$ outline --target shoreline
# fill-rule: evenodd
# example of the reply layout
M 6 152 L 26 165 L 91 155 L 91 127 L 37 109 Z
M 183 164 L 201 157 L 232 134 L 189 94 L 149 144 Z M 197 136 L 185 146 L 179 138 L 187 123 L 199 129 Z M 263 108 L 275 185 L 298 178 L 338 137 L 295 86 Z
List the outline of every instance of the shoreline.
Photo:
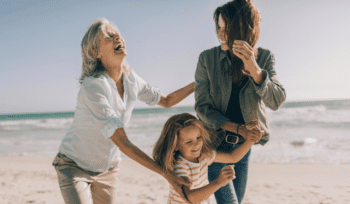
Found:
M 350 203 L 350 164 L 272 164 L 250 163 L 249 173 L 246 194 L 243 204 L 257 204 L 272 203 L 279 204 L 284 203 L 309 204 L 332 203 L 341 204 Z M 36 203 L 59 204 L 63 203 L 58 184 L 56 172 L 51 164 L 53 157 L 28 156 L 5 156 L 0 158 L 0 197 L 1 203 L 13 204 L 24 203 Z M 118 199 L 117 204 L 149 204 L 153 203 L 160 204 L 166 203 L 168 194 L 168 184 L 164 178 L 129 159 L 124 159 L 121 163 L 118 178 L 120 190 L 117 193 Z M 216 203 L 212 195 L 211 200 L 211 204 Z

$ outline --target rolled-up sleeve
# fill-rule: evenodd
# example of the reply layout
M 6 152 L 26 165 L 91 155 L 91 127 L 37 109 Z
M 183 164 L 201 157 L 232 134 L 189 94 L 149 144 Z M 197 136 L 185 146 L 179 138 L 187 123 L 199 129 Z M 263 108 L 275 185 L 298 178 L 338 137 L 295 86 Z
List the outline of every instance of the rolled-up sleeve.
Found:
M 95 124 L 100 130 L 104 137 L 107 139 L 112 136 L 117 129 L 123 127 L 124 125 L 120 118 L 122 114 L 117 110 L 113 110 L 108 100 L 108 95 L 109 87 L 106 80 L 98 79 L 90 80 L 92 79 L 86 79 L 83 83 L 83 90 L 84 92 L 83 101 L 90 113 L 96 123 Z
M 138 91 L 137 98 L 141 101 L 142 101 L 151 106 L 153 106 L 159 103 L 161 97 L 161 93 L 160 89 L 155 87 L 148 83 L 147 83 L 140 77 L 134 73 L 133 73 L 135 77 L 136 83 L 138 84 L 138 88 L 139 92 Z
M 201 54 L 198 61 L 196 70 L 195 75 L 195 109 L 198 116 L 205 125 L 208 126 L 216 131 L 229 119 L 223 115 L 220 111 L 214 109 L 214 102 L 212 97 L 210 94 L 210 80 L 208 75 L 207 68 L 203 62 L 202 58 L 202 54 Z
M 282 85 L 279 81 L 276 74 L 275 65 L 275 60 L 274 56 L 271 52 L 270 55 L 263 70 L 262 69 L 263 79 L 264 79 L 262 84 L 261 85 L 257 85 L 254 83 L 256 93 L 260 96 L 263 101 L 265 105 L 273 110 L 277 110 L 281 104 L 285 101 L 286 97 L 286 93 L 285 90 Z

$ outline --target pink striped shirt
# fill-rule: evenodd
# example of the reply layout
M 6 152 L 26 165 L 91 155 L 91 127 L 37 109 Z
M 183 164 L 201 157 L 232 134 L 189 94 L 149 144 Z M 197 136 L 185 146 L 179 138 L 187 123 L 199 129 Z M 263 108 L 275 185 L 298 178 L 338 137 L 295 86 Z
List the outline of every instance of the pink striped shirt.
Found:
M 199 158 L 200 162 L 197 163 L 191 162 L 187 160 L 180 155 L 174 167 L 174 173 L 178 176 L 182 177 L 186 177 L 191 181 L 192 185 L 191 187 L 190 185 L 190 190 L 196 189 L 204 186 L 208 184 L 209 184 L 207 177 L 208 177 L 208 165 L 212 165 L 211 164 L 215 158 L 216 154 L 216 150 L 213 150 L 212 157 L 210 158 Z M 170 191 L 168 200 L 168 204 L 187 204 L 190 203 L 186 201 L 181 198 L 179 194 L 175 191 L 173 187 L 170 184 Z M 203 201 L 199 204 L 209 204 L 209 198 L 208 200 Z

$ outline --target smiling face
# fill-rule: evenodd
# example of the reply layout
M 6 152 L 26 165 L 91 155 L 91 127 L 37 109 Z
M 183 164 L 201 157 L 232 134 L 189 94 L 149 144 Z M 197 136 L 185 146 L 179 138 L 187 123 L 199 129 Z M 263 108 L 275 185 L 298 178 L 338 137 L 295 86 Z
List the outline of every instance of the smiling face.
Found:
M 201 132 L 199 128 L 193 125 L 184 128 L 180 130 L 180 132 L 175 150 L 180 152 L 183 157 L 189 161 L 194 162 L 198 162 L 198 158 L 201 154 L 202 149 L 203 145 L 203 138 L 201 134 Z
M 230 50 L 230 49 L 227 43 L 227 37 L 225 29 L 226 29 L 226 24 L 222 17 L 222 16 L 220 13 L 218 20 L 218 28 L 217 32 L 218 32 L 217 34 L 221 44 L 221 49 L 224 51 Z
M 116 28 L 109 24 L 106 24 L 105 27 L 104 31 L 101 32 L 99 38 L 99 51 L 97 57 L 99 59 L 100 59 L 105 68 L 115 65 L 116 63 L 120 63 L 120 65 L 127 54 L 125 47 L 125 43 L 119 32 Z

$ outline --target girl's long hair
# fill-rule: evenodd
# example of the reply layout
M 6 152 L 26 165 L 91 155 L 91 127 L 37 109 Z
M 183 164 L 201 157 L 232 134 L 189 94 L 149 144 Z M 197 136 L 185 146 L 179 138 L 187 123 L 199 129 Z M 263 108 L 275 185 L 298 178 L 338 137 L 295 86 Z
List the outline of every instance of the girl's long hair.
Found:
M 163 167 L 163 169 L 169 171 L 173 171 L 173 167 L 177 158 L 179 154 L 179 151 L 175 151 L 176 145 L 179 138 L 180 130 L 186 127 L 190 126 L 194 126 L 199 128 L 203 139 L 203 144 L 201 152 L 201 155 L 205 155 L 210 156 L 212 147 L 207 143 L 210 139 L 209 133 L 200 121 L 194 116 L 188 113 L 183 113 L 179 114 L 173 116 L 169 118 L 163 127 L 161 134 L 153 149 L 153 153 L 152 155 L 154 159 L 159 165 Z
M 247 42 L 250 46 L 254 48 L 256 54 L 257 54 L 255 46 L 258 40 L 260 33 L 260 24 L 261 20 L 259 11 L 255 4 L 254 4 L 253 0 L 233 0 L 217 8 L 214 13 L 214 20 L 216 24 L 216 30 L 218 34 L 219 25 L 218 23 L 220 14 L 222 18 L 226 25 L 225 30 L 225 34 L 227 37 L 227 43 L 230 48 L 231 58 L 231 66 L 228 70 L 226 74 L 229 74 L 229 79 L 238 84 L 240 84 L 247 75 L 251 74 L 244 69 L 244 65 L 242 60 L 233 54 L 232 50 L 232 46 L 235 40 L 242 40 Z

